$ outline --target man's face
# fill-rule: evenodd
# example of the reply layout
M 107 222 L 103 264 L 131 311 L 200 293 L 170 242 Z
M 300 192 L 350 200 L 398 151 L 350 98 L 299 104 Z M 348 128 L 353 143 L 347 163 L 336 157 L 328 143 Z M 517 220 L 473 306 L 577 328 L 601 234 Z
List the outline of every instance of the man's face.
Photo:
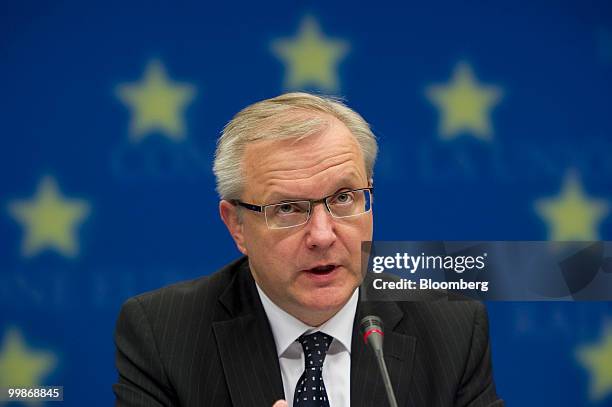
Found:
M 243 221 L 238 228 L 239 237 L 232 233 L 241 251 L 249 256 L 250 267 L 255 280 L 273 302 L 302 321 L 312 324 L 322 317 L 329 318 L 346 303 L 355 289 L 362 282 L 361 263 L 361 242 L 372 238 L 372 212 L 348 218 L 333 218 L 322 203 L 313 206 L 310 220 L 305 225 L 284 229 L 268 229 L 263 214 L 243 209 Z M 243 161 L 246 177 L 246 184 L 241 200 L 249 203 L 264 204 L 277 203 L 284 200 L 309 199 L 319 199 L 345 189 L 363 188 L 369 186 L 360 147 L 346 126 L 336 118 L 330 118 L 330 126 L 320 134 L 308 137 L 300 141 L 288 140 L 260 141 L 247 146 Z

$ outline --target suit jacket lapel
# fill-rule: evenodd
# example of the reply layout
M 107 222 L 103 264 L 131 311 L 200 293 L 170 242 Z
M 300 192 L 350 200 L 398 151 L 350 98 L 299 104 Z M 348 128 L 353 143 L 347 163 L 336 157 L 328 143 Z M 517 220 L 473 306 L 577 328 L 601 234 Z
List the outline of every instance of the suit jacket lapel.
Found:
M 396 329 L 403 316 L 403 312 L 395 302 L 373 302 L 365 304 L 360 302 L 357 311 L 353 331 L 351 358 L 351 406 L 387 406 L 388 402 L 381 376 L 373 351 L 364 343 L 359 331 L 359 321 L 365 316 L 371 314 L 379 316 L 383 320 L 384 328 L 384 344 L 383 344 L 385 359 L 397 401 L 399 406 L 406 406 L 412 372 L 414 355 L 416 344 L 416 338 L 400 333 Z
M 251 406 L 255 407 L 270 406 L 277 400 L 284 398 L 284 392 L 276 348 L 271 330 L 248 267 L 246 260 L 240 267 L 232 281 L 220 299 L 229 316 L 226 320 L 214 322 L 213 328 L 222 365 L 233 406 Z

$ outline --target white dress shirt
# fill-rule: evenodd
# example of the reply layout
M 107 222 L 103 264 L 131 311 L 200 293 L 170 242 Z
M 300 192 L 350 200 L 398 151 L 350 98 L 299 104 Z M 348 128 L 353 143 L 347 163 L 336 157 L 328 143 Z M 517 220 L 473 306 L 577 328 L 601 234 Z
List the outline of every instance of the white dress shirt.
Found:
M 350 374 L 351 362 L 350 357 L 353 325 L 358 301 L 358 288 L 353 294 L 343 308 L 330 319 L 319 327 L 308 326 L 273 303 L 257 285 L 258 292 L 271 327 L 275 342 L 282 376 L 285 398 L 289 406 L 292 407 L 295 389 L 298 381 L 305 369 L 305 358 L 301 344 L 295 340 L 302 335 L 320 331 L 334 337 L 325 359 L 322 373 L 329 402 L 331 407 L 350 407 Z

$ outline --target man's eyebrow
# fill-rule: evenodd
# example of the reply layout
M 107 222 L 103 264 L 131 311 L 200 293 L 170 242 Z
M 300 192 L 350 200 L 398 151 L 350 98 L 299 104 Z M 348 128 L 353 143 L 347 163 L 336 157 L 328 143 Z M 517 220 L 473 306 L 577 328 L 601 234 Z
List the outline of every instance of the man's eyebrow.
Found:
M 266 204 L 271 204 L 284 202 L 289 201 L 305 201 L 313 199 L 319 199 L 316 197 L 303 197 L 287 195 L 283 194 L 279 192 L 273 192 L 270 196 L 266 198 Z M 358 185 L 359 181 L 353 177 L 345 177 L 336 184 L 337 188 L 332 192 L 323 196 L 327 196 L 335 194 L 343 190 L 348 190 L 365 187 L 369 185 L 362 186 Z
M 279 193 L 273 193 L 268 197 L 266 198 L 266 202 L 273 203 L 277 203 L 291 201 L 297 201 L 308 200 L 312 198 L 294 196 L 286 195 Z

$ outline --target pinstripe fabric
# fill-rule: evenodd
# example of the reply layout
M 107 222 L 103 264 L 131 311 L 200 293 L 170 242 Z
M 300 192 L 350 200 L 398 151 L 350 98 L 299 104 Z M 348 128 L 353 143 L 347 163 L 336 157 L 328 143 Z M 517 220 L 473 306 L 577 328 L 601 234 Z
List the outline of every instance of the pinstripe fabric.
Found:
M 283 398 L 283 387 L 273 336 L 250 274 L 246 258 L 242 258 L 210 276 L 173 285 L 129 299 L 123 306 L 117 322 L 115 335 L 118 382 L 113 385 L 117 406 L 271 406 L 274 401 Z M 359 305 L 355 325 L 364 314 L 375 313 L 385 322 L 385 357 L 400 406 L 502 406 L 496 395 L 492 377 L 486 311 L 478 302 L 440 300 L 424 302 L 388 302 Z M 386 406 L 386 396 L 373 354 L 365 346 L 357 334 L 353 335 L 351 358 L 351 406 Z

